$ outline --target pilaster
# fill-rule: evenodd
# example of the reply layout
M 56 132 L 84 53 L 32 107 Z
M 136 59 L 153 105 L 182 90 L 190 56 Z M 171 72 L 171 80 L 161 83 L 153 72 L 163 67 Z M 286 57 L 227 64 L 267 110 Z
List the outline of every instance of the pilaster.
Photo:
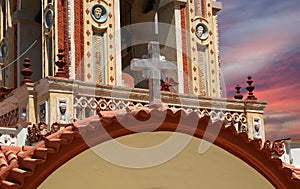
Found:
M 221 97 L 221 89 L 220 85 L 221 81 L 220 75 L 219 56 L 218 37 L 217 22 L 217 18 L 212 14 L 215 13 L 215 4 L 221 6 L 220 3 L 214 1 L 208 0 L 190 0 L 188 4 L 188 23 L 189 27 L 186 29 L 190 32 L 189 38 L 191 54 L 190 61 L 191 59 L 190 68 L 191 72 L 190 76 L 192 81 L 192 93 L 198 95 L 212 97 Z M 202 28 L 202 31 L 198 30 L 198 28 Z

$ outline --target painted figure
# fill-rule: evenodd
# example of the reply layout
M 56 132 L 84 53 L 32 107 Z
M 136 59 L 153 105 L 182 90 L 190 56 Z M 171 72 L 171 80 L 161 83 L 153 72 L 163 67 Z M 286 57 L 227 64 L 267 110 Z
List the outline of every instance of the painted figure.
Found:
M 101 7 L 97 6 L 98 7 L 94 8 L 93 14 L 96 19 L 99 20 L 100 20 L 101 16 L 102 16 L 102 12 L 103 12 Z
M 199 39 L 201 39 L 202 36 L 204 32 L 204 27 L 202 25 L 198 25 L 196 28 L 196 34 Z

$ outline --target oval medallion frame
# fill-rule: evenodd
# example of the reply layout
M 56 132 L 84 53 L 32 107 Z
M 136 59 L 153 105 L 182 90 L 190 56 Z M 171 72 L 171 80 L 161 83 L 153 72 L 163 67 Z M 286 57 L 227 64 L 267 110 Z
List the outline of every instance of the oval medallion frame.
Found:
M 92 6 L 90 10 L 90 14 L 94 21 L 98 23 L 103 23 L 107 21 L 108 13 L 107 14 L 107 10 L 102 4 L 98 4 L 98 3 Z M 99 11 L 101 10 L 101 11 L 99 16 L 99 12 L 95 13 L 95 11 Z
M 5 58 L 6 60 L 8 48 L 7 47 L 7 43 L 5 39 L 3 39 L 0 43 L 0 58 L 1 62 L 4 62 Z
M 208 38 L 209 34 L 208 26 L 205 24 L 201 22 L 200 22 L 196 24 L 195 29 L 195 35 L 196 35 L 198 39 L 202 40 L 206 40 Z M 199 29 L 199 33 L 198 31 Z
M 44 16 L 43 20 L 44 24 L 43 22 L 45 33 L 45 34 L 49 34 L 51 31 L 51 29 L 54 24 L 54 10 L 52 5 L 50 3 L 44 10 Z

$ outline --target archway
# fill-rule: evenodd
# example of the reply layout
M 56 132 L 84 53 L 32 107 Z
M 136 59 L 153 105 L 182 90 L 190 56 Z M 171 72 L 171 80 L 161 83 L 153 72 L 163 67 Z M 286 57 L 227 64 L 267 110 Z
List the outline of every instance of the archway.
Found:
M 117 189 L 115 188 L 142 189 L 179 189 L 186 188 L 190 189 L 209 188 L 241 188 L 242 185 L 244 189 L 261 188 L 273 188 L 273 186 L 260 174 L 240 159 L 213 144 L 205 153 L 198 153 L 199 146 L 203 141 L 195 137 L 190 138 L 190 136 L 185 134 L 164 131 L 162 132 L 155 132 L 139 133 L 120 137 L 114 141 L 107 141 L 83 152 L 69 161 L 54 172 L 38 187 L 39 189 L 58 188 L 71 188 L 75 189 L 88 188 L 93 189 L 104 188 Z M 178 155 L 163 163 L 155 166 L 142 168 L 133 168 L 134 164 L 141 159 L 145 160 L 151 158 L 154 164 L 155 158 L 166 158 L 162 154 L 166 151 L 173 150 L 177 148 L 176 142 L 167 149 L 161 146 L 170 139 L 176 135 L 177 143 L 187 140 L 190 141 Z M 124 145 L 128 148 L 137 148 L 137 150 L 151 150 L 157 152 L 151 154 L 137 153 L 135 157 L 125 157 L 129 155 L 114 148 L 116 140 L 120 144 Z M 118 164 L 102 159 L 105 153 L 98 157 L 98 152 L 109 152 L 122 163 Z M 126 162 L 131 162 L 131 167 L 125 167 L 120 164 Z M 161 148 L 156 150 L 152 148 Z
M 58 168 L 77 155 L 88 149 L 89 145 L 94 146 L 109 140 L 133 134 L 137 132 L 154 132 L 159 131 L 180 132 L 201 139 L 206 134 L 206 140 L 221 148 L 245 162 L 264 177 L 276 188 L 295 188 L 299 187 L 299 180 L 291 180 L 291 170 L 283 169 L 280 159 L 271 159 L 270 151 L 260 149 L 258 142 L 253 141 L 249 142 L 248 137 L 244 134 L 237 134 L 234 127 L 226 127 L 222 126 L 218 135 L 207 129 L 207 126 L 217 128 L 220 122 L 209 124 L 211 118 L 205 117 L 199 119 L 197 113 L 192 113 L 186 114 L 184 111 L 178 110 L 174 112 L 169 109 L 163 111 L 154 109 L 149 112 L 145 110 L 122 112 L 122 120 L 118 120 L 116 116 L 119 113 L 113 112 L 104 112 L 100 114 L 100 119 L 96 116 L 77 122 L 61 131 L 48 137 L 45 141 L 32 149 L 20 154 L 18 158 L 18 169 L 23 170 L 22 174 L 15 175 L 15 170 L 10 171 L 5 181 L 14 183 L 17 188 L 36 188 L 50 175 Z M 146 124 L 132 124 L 129 128 L 125 128 L 121 122 L 128 122 L 133 119 L 144 121 L 150 119 L 150 112 L 153 122 Z M 164 121 L 156 128 L 157 122 L 161 116 L 165 116 Z M 182 119 L 184 124 L 178 125 Z M 193 120 L 198 120 L 196 126 Z

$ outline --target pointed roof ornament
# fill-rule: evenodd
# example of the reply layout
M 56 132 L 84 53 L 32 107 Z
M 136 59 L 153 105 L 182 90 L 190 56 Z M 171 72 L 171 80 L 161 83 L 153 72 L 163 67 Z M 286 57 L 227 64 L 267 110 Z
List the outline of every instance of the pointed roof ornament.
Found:
M 240 92 L 241 87 L 240 86 L 238 83 L 235 88 L 236 90 L 236 96 L 235 94 L 234 99 L 238 99 L 242 100 L 243 98 L 243 96 Z
M 22 81 L 22 85 L 26 83 L 32 83 L 31 79 L 30 78 L 30 77 L 32 74 L 33 73 L 31 69 L 30 70 L 31 65 L 30 60 L 29 58 L 25 58 L 24 61 L 23 65 L 24 67 L 21 71 L 21 73 L 24 77 Z
M 56 73 L 55 77 L 67 78 L 67 74 L 65 68 L 66 64 L 67 64 L 64 60 L 64 50 L 60 48 L 58 51 L 57 57 L 58 55 L 58 61 L 55 62 L 56 66 L 58 67 L 58 71 Z
M 253 80 L 252 81 L 252 76 L 249 75 L 247 78 L 248 80 L 247 79 L 248 87 L 247 85 L 246 89 L 249 93 L 248 92 L 247 100 L 256 100 L 258 99 L 254 96 L 253 92 L 255 88 L 255 86 L 252 86 Z

